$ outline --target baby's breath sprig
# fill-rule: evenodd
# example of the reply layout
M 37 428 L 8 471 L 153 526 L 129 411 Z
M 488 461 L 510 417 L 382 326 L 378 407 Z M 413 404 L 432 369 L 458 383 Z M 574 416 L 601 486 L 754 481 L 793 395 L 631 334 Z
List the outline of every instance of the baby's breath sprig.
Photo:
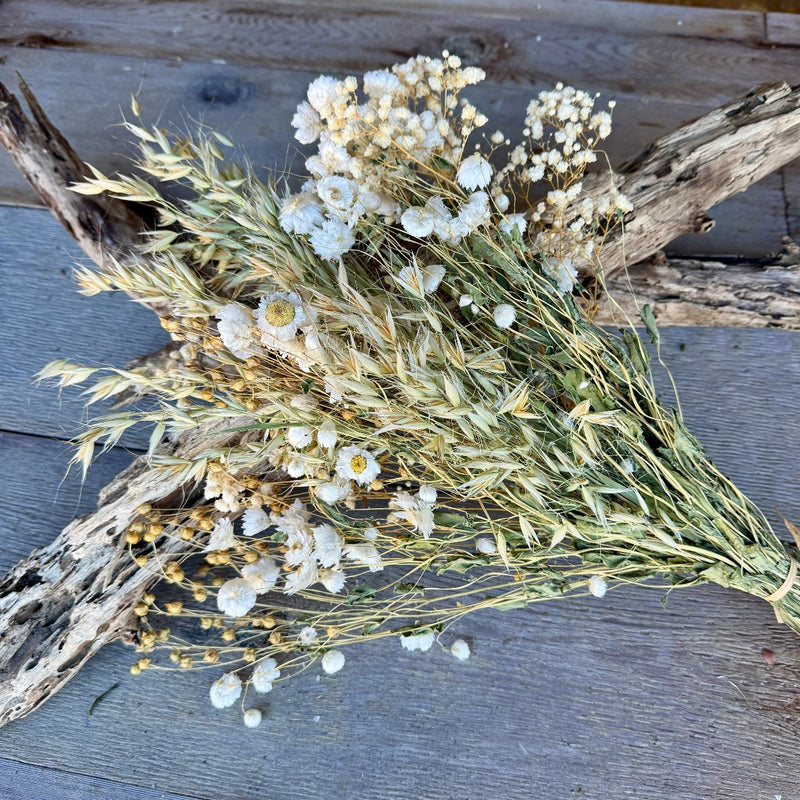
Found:
M 135 671 L 172 668 L 221 670 L 209 693 L 215 707 L 228 707 L 319 662 L 329 676 L 342 669 L 350 645 L 398 634 L 407 650 L 427 650 L 467 613 L 484 608 L 504 609 L 637 583 L 674 587 L 713 581 L 769 600 L 781 619 L 800 631 L 800 594 L 794 584 L 795 564 L 758 510 L 711 463 L 676 411 L 663 408 L 654 394 L 647 350 L 632 327 L 616 335 L 592 325 L 573 262 L 601 264 L 602 240 L 630 208 L 611 175 L 585 176 L 611 126 L 610 110 L 596 110 L 597 98 L 560 84 L 529 104 L 521 143 L 514 145 L 499 131 L 469 149 L 474 133 L 489 121 L 460 94 L 484 75 L 446 52 L 440 59 L 422 57 L 357 78 L 314 80 L 292 121 L 300 144 L 317 146 L 305 161 L 307 179 L 298 189 L 283 179 L 262 180 L 224 158 L 228 140 L 212 131 L 181 137 L 128 122 L 127 129 L 140 140 L 139 177 L 108 177 L 97 171 L 76 191 L 103 192 L 152 206 L 158 225 L 146 235 L 138 259 L 78 273 L 85 293 L 119 289 L 168 309 L 161 321 L 175 342 L 175 358 L 156 374 L 115 368 L 102 373 L 62 360 L 41 373 L 65 386 L 93 379 L 89 403 L 134 393 L 155 403 L 99 416 L 81 436 L 76 460 L 87 466 L 97 445 L 110 447 L 135 423 L 152 425 L 150 461 L 200 484 L 203 495 L 180 509 L 145 509 L 124 535 L 135 564 L 161 578 L 135 608 L 141 624 Z M 206 427 L 237 436 L 179 459 L 160 445 L 165 437 Z M 176 537 L 186 544 L 181 557 L 160 556 L 160 546 Z M 451 651 L 459 660 L 470 656 L 467 642 L 456 640 Z M 244 723 L 257 726 L 261 712 L 250 707 Z M 646 309 L 643 318 L 652 338 L 659 335 Z M 175 183 L 187 199 L 171 200 Z

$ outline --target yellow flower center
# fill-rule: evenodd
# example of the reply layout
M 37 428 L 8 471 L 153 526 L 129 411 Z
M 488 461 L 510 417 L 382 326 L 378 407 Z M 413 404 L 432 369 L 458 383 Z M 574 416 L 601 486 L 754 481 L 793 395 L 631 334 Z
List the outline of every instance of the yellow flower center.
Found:
M 265 309 L 265 318 L 268 323 L 275 327 L 281 327 L 289 324 L 294 320 L 296 313 L 294 306 L 288 300 L 282 299 L 278 299 L 269 303 Z
M 354 474 L 358 475 L 362 473 L 366 469 L 367 465 L 367 460 L 364 456 L 359 454 L 352 457 L 350 462 L 350 466 Z

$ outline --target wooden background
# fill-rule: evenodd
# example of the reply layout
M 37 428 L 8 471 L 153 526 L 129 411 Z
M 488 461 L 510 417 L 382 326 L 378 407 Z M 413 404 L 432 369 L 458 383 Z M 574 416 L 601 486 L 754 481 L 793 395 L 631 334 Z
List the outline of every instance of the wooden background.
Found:
M 109 646 L 41 710 L 0 730 L 0 798 L 12 800 L 154 800 L 159 797 L 246 800 L 302 798 L 434 798 L 438 800 L 616 798 L 800 798 L 800 640 L 776 624 L 768 604 L 710 586 L 664 597 L 656 590 L 624 588 L 602 599 L 577 600 L 464 620 L 457 632 L 472 641 L 474 657 L 462 665 L 446 653 L 407 654 L 395 640 L 365 646 L 334 679 L 306 674 L 266 697 L 262 727 L 247 731 L 236 712 L 215 712 L 207 702 L 208 673 L 128 675 L 132 651 Z M 615 164 L 653 138 L 762 80 L 800 81 L 800 20 L 795 16 L 591 0 L 487 3 L 472 0 L 422 0 L 388 5 L 350 0 L 270 3 L 185 0 L 5 0 L 0 3 L 0 79 L 10 83 L 16 69 L 27 79 L 52 118 L 85 158 L 104 170 L 125 166 L 130 150 L 116 125 L 137 91 L 146 117 L 174 127 L 198 119 L 231 133 L 258 167 L 293 163 L 289 118 L 308 81 L 321 71 L 361 71 L 446 47 L 487 68 L 490 81 L 472 95 L 509 135 L 516 131 L 531 93 L 561 79 L 618 98 L 609 156 Z M 48 540 L 76 514 L 93 506 L 98 488 L 131 459 L 145 438 L 136 434 L 97 463 L 84 486 L 65 474 L 68 438 L 83 417 L 78 395 L 31 385 L 31 375 L 57 356 L 118 365 L 163 343 L 164 335 L 152 315 L 121 297 L 80 298 L 69 275 L 80 254 L 3 157 L 0 172 L 0 571 Z M 799 336 L 774 330 L 684 329 L 665 331 L 663 352 L 675 375 L 687 419 L 718 464 L 771 515 L 800 519 Z M 764 257 L 800 228 L 800 166 L 793 164 L 715 209 L 717 227 L 705 237 L 685 237 L 669 246 L 672 253 Z M 93 700 L 115 683 L 120 685 L 89 714 Z M 764 646 L 775 651 L 775 666 L 762 660 Z

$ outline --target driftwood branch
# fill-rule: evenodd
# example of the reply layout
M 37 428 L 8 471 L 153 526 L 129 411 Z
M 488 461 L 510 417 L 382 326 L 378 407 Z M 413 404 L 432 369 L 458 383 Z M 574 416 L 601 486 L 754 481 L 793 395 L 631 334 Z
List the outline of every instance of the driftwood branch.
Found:
M 603 270 L 607 279 L 646 259 L 682 234 L 707 232 L 714 224 L 707 211 L 715 205 L 736 194 L 800 156 L 800 88 L 794 90 L 784 83 L 758 85 L 745 95 L 681 127 L 657 140 L 618 170 L 618 187 L 631 201 L 634 210 L 626 216 L 624 227 L 610 235 L 602 249 Z M 598 176 L 592 186 L 599 190 L 609 178 Z M 592 268 L 587 263 L 583 269 L 590 273 Z
M 27 714 L 60 688 L 100 646 L 123 635 L 130 624 L 133 605 L 154 578 L 116 562 L 120 538 L 141 503 L 163 505 L 192 504 L 194 487 L 147 465 L 141 458 L 102 491 L 97 511 L 71 523 L 52 544 L 34 551 L 0 582 L 0 725 Z M 627 223 L 623 253 L 622 240 L 611 240 L 603 253 L 607 274 L 619 273 L 625 265 L 652 255 L 676 235 L 706 226 L 705 210 L 800 154 L 798 95 L 782 84 L 761 88 L 656 142 L 624 169 L 622 188 L 637 206 Z M 131 257 L 128 250 L 142 228 L 141 220 L 127 207 L 105 197 L 87 199 L 67 191 L 68 185 L 86 174 L 84 165 L 47 119 L 24 84 L 22 88 L 35 119 L 29 120 L 14 97 L 0 86 L 0 140 L 43 199 L 87 253 L 101 267 L 107 258 Z M 186 457 L 223 435 L 211 428 L 200 428 L 175 443 L 175 453 Z M 157 369 L 170 357 L 167 349 L 138 363 L 141 369 Z M 174 538 L 162 552 L 175 558 L 189 546 Z M 785 273 L 796 295 L 796 270 Z M 656 274 L 644 267 L 641 276 Z M 224 441 L 234 444 L 235 433 Z M 714 276 L 726 275 L 715 267 Z
M 726 263 L 710 259 L 668 259 L 660 253 L 625 273 L 612 277 L 607 283 L 607 295 L 603 298 L 594 319 L 598 324 L 623 325 L 628 318 L 637 322 L 639 309 L 645 304 L 651 305 L 660 326 L 766 327 L 793 330 L 800 330 L 800 248 L 788 241 L 784 252 L 778 256 L 758 262 Z

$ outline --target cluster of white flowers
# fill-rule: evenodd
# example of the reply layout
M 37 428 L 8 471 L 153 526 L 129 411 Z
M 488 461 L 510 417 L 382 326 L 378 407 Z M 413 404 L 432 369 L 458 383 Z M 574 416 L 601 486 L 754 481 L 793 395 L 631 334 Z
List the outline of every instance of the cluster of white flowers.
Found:
M 297 140 L 304 144 L 318 143 L 317 151 L 304 162 L 311 177 L 297 194 L 289 195 L 284 201 L 278 221 L 285 231 L 307 237 L 317 256 L 333 261 L 352 248 L 356 241 L 356 227 L 362 219 L 395 222 L 403 211 L 403 202 L 392 194 L 390 176 L 402 166 L 413 169 L 437 156 L 456 165 L 468 135 L 488 120 L 470 104 L 458 101 L 461 90 L 484 79 L 484 72 L 476 67 L 461 67 L 460 58 L 444 53 L 441 59 L 419 56 L 390 69 L 365 73 L 360 92 L 358 79 L 351 76 L 341 80 L 322 75 L 308 86 L 307 100 L 300 104 L 292 121 Z M 492 172 L 487 161 L 474 157 L 467 158 L 459 171 L 459 182 L 467 188 L 487 185 Z M 469 220 L 480 216 L 479 208 L 464 211 Z M 468 223 L 458 215 L 458 231 Z M 445 207 L 443 216 L 452 217 Z
M 284 545 L 286 549 L 284 557 L 286 565 L 293 569 L 286 576 L 283 589 L 286 594 L 293 594 L 318 582 L 332 593 L 341 593 L 345 584 L 345 575 L 342 565 L 343 558 L 366 567 L 373 571 L 382 569 L 381 557 L 373 542 L 365 536 L 363 541 L 346 543 L 341 534 L 330 524 L 313 525 L 311 521 L 311 511 L 298 499 L 294 504 L 273 519 L 276 529 L 285 536 Z

